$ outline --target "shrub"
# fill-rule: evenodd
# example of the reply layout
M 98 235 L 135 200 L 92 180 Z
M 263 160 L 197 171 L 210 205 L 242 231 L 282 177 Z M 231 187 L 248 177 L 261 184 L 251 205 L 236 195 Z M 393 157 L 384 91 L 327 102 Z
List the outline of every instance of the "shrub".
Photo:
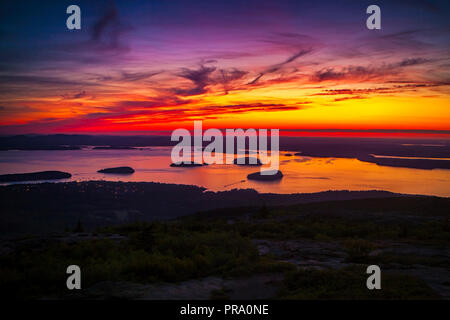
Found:
M 369 242 L 365 240 L 361 239 L 349 239 L 344 242 L 344 247 L 347 253 L 347 261 L 355 263 L 363 263 L 367 262 L 369 257 L 369 253 L 373 250 L 373 245 Z

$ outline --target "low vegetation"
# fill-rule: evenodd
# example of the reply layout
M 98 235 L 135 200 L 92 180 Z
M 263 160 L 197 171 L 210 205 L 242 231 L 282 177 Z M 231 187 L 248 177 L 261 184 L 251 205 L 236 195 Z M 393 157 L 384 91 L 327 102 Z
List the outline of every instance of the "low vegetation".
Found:
M 370 291 L 365 287 L 366 274 L 364 266 L 371 264 L 410 266 L 416 264 L 444 268 L 448 268 L 448 263 L 442 257 L 392 253 L 373 254 L 381 245 L 392 242 L 413 245 L 417 244 L 447 247 L 450 242 L 450 231 L 448 219 L 440 213 L 436 216 L 425 215 L 414 205 L 401 210 L 395 207 L 396 200 L 385 199 L 385 208 L 396 208 L 395 214 L 390 211 L 380 214 L 380 209 L 359 209 L 350 201 L 281 207 L 259 207 L 214 210 L 163 222 L 145 222 L 98 228 L 96 239 L 81 240 L 70 232 L 44 246 L 17 245 L 10 253 L 0 255 L 0 291 L 3 296 L 22 298 L 58 297 L 68 293 L 65 287 L 67 265 L 82 265 L 83 274 L 82 287 L 87 288 L 101 281 L 127 281 L 141 283 L 178 282 L 212 276 L 227 278 L 250 276 L 259 273 L 284 273 L 286 278 L 276 299 L 401 299 L 438 298 L 437 294 L 419 279 L 405 274 L 388 273 L 383 275 L 383 283 L 387 284 L 380 292 Z M 272 255 L 260 255 L 254 240 L 281 241 L 305 239 L 319 243 L 340 243 L 346 255 L 345 262 L 352 265 L 348 268 L 319 270 L 298 269 L 294 264 L 278 260 Z M 211 298 L 226 299 L 229 294 L 225 288 L 211 293 Z M 72 230 L 79 232 L 83 230 L 82 221 L 78 221 Z M 121 235 L 119 239 L 110 235 Z
M 280 291 L 278 299 L 340 299 L 344 300 L 365 299 L 437 299 L 440 297 L 422 281 L 414 277 L 401 274 L 389 274 L 383 275 L 383 285 L 382 290 L 368 290 L 365 284 L 366 280 L 365 269 L 361 267 L 350 267 L 337 270 L 300 270 L 288 273 L 285 278 L 283 290 Z

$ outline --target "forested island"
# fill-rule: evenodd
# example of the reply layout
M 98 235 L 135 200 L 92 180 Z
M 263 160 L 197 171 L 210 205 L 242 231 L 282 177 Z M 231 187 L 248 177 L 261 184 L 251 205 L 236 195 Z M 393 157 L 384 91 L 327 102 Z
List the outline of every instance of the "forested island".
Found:
M 4 183 L 9 182 L 23 182 L 28 181 L 51 180 L 69 179 L 72 175 L 70 173 L 58 171 L 42 171 L 40 172 L 25 173 L 11 174 L 6 174 L 0 175 L 0 182 Z

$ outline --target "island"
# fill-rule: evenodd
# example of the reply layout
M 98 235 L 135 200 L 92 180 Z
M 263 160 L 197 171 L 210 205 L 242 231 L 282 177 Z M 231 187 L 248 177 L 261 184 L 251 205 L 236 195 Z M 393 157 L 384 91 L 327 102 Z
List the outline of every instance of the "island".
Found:
M 233 162 L 234 164 L 246 166 L 260 166 L 262 165 L 261 161 L 257 158 L 253 157 L 244 157 L 246 158 L 241 157 L 240 158 L 236 158 Z M 241 159 L 244 159 L 244 163 L 240 163 Z
M 326 299 L 446 299 L 450 289 L 441 283 L 449 278 L 447 251 L 443 249 L 448 238 L 449 198 L 393 194 L 385 191 L 331 191 L 303 194 L 263 194 L 250 189 L 238 189 L 214 192 L 195 186 L 142 182 L 81 181 L 77 182 L 28 184 L 0 186 L 0 201 L 2 208 L 0 230 L 2 237 L 0 244 L 3 283 L 0 287 L 9 297 L 25 299 L 112 300 L 125 299 L 302 299 L 310 298 Z M 65 268 L 71 262 L 82 261 L 82 270 L 97 270 L 82 285 L 83 290 L 65 290 L 60 287 L 66 281 Z M 383 266 L 381 279 L 390 286 L 375 293 L 366 289 L 367 266 L 378 263 Z M 226 265 L 217 262 L 218 257 L 227 257 Z M 50 266 L 62 266 L 58 276 Z M 308 284 L 321 283 L 320 287 Z
M 450 169 L 450 161 L 445 158 L 435 158 L 431 159 L 423 158 L 413 158 L 390 156 L 361 155 L 356 158 L 360 161 L 374 163 L 380 166 L 401 167 L 408 168 L 429 170 L 436 169 Z
M 96 146 L 98 147 L 94 147 L 93 150 L 137 150 L 137 148 L 136 147 L 124 146 Z
M 28 181 L 49 180 L 53 180 L 66 179 L 71 178 L 72 175 L 70 173 L 58 171 L 43 171 L 39 172 L 26 173 L 12 174 L 6 174 L 0 175 L 0 183 L 9 182 L 19 182 Z
M 113 174 L 131 174 L 135 172 L 136 171 L 132 168 L 127 166 L 122 166 L 124 167 L 118 167 L 102 169 L 97 171 L 98 173 Z
M 271 170 L 269 171 L 274 171 L 273 174 L 268 175 L 264 175 L 259 172 L 252 173 L 247 176 L 247 179 L 251 180 L 264 181 L 273 181 L 280 180 L 283 176 L 282 172 L 278 170 Z

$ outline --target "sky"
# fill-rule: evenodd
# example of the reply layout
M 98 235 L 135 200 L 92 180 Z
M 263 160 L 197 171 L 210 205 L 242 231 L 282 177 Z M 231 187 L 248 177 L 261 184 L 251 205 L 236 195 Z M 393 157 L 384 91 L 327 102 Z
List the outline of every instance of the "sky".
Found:
M 0 3 L 0 134 L 56 133 L 145 134 L 193 127 L 193 120 L 203 120 L 203 128 L 274 128 L 294 132 L 327 130 L 382 133 L 387 131 L 450 136 L 450 2 L 425 0 L 359 1 L 208 0 L 184 1 L 7 1 Z M 76 3 L 81 9 L 81 30 L 68 30 L 66 26 L 66 7 Z M 381 30 L 366 29 L 366 7 L 376 3 L 381 9 Z

